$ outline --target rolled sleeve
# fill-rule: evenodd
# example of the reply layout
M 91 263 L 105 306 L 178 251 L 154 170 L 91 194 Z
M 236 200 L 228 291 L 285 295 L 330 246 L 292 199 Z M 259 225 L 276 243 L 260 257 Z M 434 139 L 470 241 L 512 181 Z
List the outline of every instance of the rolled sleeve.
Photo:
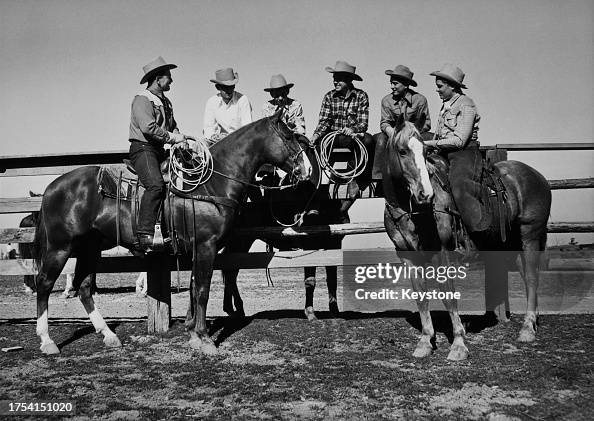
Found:
M 158 125 L 154 112 L 153 104 L 144 96 L 137 95 L 132 102 L 132 114 L 137 126 L 147 141 L 154 141 L 162 143 L 167 143 L 169 140 L 169 135 L 167 131 Z

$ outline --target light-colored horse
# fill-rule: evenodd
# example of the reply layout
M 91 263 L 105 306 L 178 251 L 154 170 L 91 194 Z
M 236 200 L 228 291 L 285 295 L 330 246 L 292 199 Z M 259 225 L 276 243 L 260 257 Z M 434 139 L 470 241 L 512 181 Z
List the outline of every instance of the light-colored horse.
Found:
M 450 265 L 450 251 L 454 249 L 455 241 L 453 229 L 454 215 L 450 210 L 454 208 L 452 198 L 448 191 L 447 182 L 448 162 L 437 155 L 427 160 L 427 151 L 420 135 L 412 123 L 401 121 L 386 147 L 386 158 L 383 179 L 386 204 L 384 216 L 385 227 L 400 256 L 410 265 L 423 266 L 430 264 Z M 537 296 L 539 257 L 546 245 L 547 222 L 550 211 L 551 199 L 550 187 L 546 179 L 534 169 L 519 161 L 503 161 L 494 164 L 494 169 L 505 187 L 508 200 L 506 204 L 509 220 L 505 242 L 495 235 L 487 239 L 474 239 L 479 251 L 489 251 L 490 258 L 485 261 L 485 272 L 497 270 L 501 273 L 507 265 L 499 257 L 517 256 L 521 274 L 526 284 L 527 304 L 525 319 L 518 338 L 522 343 L 535 341 L 537 314 Z M 459 360 L 467 358 L 468 350 L 464 343 L 465 330 L 459 318 L 456 300 L 443 300 L 451 318 L 454 338 L 448 359 Z M 429 311 L 429 301 L 417 300 L 422 326 L 422 335 L 413 355 L 417 357 L 426 357 L 432 352 L 435 333 Z M 426 279 L 415 279 L 411 280 L 415 291 L 427 291 Z M 452 278 L 438 285 L 442 291 L 454 291 Z M 498 233 L 499 227 L 495 222 L 493 231 Z

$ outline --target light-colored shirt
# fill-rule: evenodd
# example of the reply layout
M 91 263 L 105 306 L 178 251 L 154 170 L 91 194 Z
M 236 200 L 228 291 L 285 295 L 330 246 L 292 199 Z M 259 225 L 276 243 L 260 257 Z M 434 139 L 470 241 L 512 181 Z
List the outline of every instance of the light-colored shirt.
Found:
M 405 120 L 412 122 L 416 126 L 420 133 L 428 132 L 431 127 L 427 100 L 424 96 L 408 88 L 402 99 L 396 99 L 393 94 L 386 95 L 381 102 L 381 111 L 380 130 L 390 136 L 391 136 L 399 116 L 404 115 Z
M 298 134 L 305 135 L 305 118 L 304 120 L 302 105 L 297 101 L 287 97 L 287 105 L 284 110 L 281 118 L 290 129 Z M 270 100 L 264 104 L 262 111 L 262 117 L 269 117 L 275 114 L 278 106 L 274 102 L 274 100 Z
M 464 149 L 471 140 L 478 141 L 478 135 L 480 116 L 472 99 L 464 95 L 456 94 L 448 101 L 443 103 L 440 113 L 435 137 L 437 140 L 435 144 L 441 149 L 450 150 L 455 150 Z
M 219 94 L 209 98 L 206 104 L 204 115 L 203 133 L 206 138 L 211 139 L 214 137 L 223 137 L 252 122 L 252 109 L 248 98 L 235 90 L 229 103 L 225 103 Z

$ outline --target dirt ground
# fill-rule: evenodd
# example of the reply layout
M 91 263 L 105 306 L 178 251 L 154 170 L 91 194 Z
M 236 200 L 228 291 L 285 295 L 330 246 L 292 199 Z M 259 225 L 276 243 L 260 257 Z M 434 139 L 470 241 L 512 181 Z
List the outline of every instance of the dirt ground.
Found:
M 70 400 L 76 404 L 74 419 L 134 420 L 139 419 L 238 419 L 385 420 L 466 419 L 508 420 L 589 419 L 594 410 L 593 363 L 594 315 L 543 315 L 536 343 L 523 345 L 514 341 L 523 318 L 514 314 L 510 323 L 494 325 L 480 316 L 464 316 L 470 358 L 463 362 L 447 362 L 449 317 L 438 311 L 433 316 L 437 331 L 437 349 L 428 359 L 420 360 L 411 357 L 421 327 L 417 315 L 408 311 L 367 314 L 349 311 L 332 320 L 327 311 L 319 311 L 318 322 L 307 322 L 302 314 L 303 287 L 298 273 L 287 282 L 277 281 L 275 289 L 267 287 L 265 279 L 240 278 L 249 317 L 242 321 L 233 321 L 221 316 L 220 305 L 221 288 L 214 281 L 211 305 L 211 331 L 219 348 L 218 356 L 206 357 L 190 349 L 181 317 L 176 318 L 169 333 L 161 335 L 146 335 L 146 321 L 107 320 L 124 345 L 121 349 L 106 349 L 89 322 L 50 322 L 50 333 L 62 351 L 59 356 L 41 356 L 34 323 L 30 322 L 29 302 L 35 300 L 22 294 L 18 280 L 4 278 L 0 281 L 1 320 L 9 313 L 22 315 L 15 320 L 0 322 L 0 347 L 23 345 L 24 350 L 0 354 L 0 400 Z M 100 291 L 106 315 L 114 316 L 112 307 L 147 311 L 143 299 L 133 295 L 134 274 L 111 279 L 111 290 Z M 57 287 L 49 317 L 85 317 L 78 299 L 63 300 Z M 324 281 L 318 285 L 317 310 L 327 310 Z M 174 313 L 185 314 L 187 300 L 174 309 Z

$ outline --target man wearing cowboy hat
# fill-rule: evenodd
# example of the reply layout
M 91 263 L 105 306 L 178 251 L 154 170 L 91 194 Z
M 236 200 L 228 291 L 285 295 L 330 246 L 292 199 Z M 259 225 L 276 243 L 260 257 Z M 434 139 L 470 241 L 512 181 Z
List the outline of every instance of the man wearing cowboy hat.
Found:
M 414 74 L 407 66 L 399 65 L 392 70 L 386 70 L 385 74 L 390 76 L 390 81 L 392 93 L 385 96 L 381 102 L 381 115 L 380 126 L 384 140 L 391 137 L 394 133 L 396 122 L 402 114 L 405 120 L 414 123 L 421 134 L 429 131 L 431 127 L 427 99 L 422 95 L 410 89 L 410 86 L 416 87 L 417 83 L 413 79 Z
M 209 99 L 206 104 L 204 115 L 203 133 L 206 138 L 216 142 L 243 126 L 252 122 L 252 109 L 249 99 L 244 95 L 234 90 L 235 86 L 238 81 L 238 74 L 234 72 L 232 68 L 226 68 L 215 71 L 215 79 L 210 79 L 210 82 L 214 83 L 218 93 Z
M 140 80 L 140 84 L 147 83 L 147 88 L 138 93 L 133 100 L 131 108 L 131 117 L 129 133 L 130 148 L 129 152 L 131 162 L 138 175 L 140 182 L 146 187 L 140 203 L 137 230 L 139 248 L 146 252 L 150 252 L 156 247 L 162 246 L 162 243 L 156 244 L 154 240 L 155 227 L 161 202 L 165 194 L 165 184 L 160 171 L 160 164 L 165 160 L 165 152 L 164 145 L 181 143 L 186 141 L 186 135 L 179 132 L 174 116 L 171 101 L 163 94 L 170 90 L 170 86 L 173 81 L 170 71 L 178 66 L 166 62 L 162 57 L 158 57 L 143 67 L 144 75 Z
M 435 71 L 429 74 L 436 77 L 436 90 L 443 102 L 434 139 L 424 142 L 428 145 L 437 148 L 450 161 L 449 178 L 453 196 L 463 221 L 471 234 L 487 230 L 489 226 L 488 217 L 476 195 L 480 188 L 480 182 L 482 163 L 482 158 L 479 150 L 478 133 L 480 117 L 477 108 L 472 100 L 461 91 L 467 88 L 463 82 L 465 74 L 459 67 L 448 63 L 443 66 L 441 70 Z
M 264 104 L 262 111 L 262 117 L 268 117 L 274 115 L 279 107 L 285 107 L 282 115 L 282 119 L 289 128 L 298 134 L 305 135 L 305 121 L 302 106 L 298 101 L 288 97 L 289 91 L 295 85 L 292 83 L 288 83 L 282 74 L 272 75 L 270 80 L 270 84 L 269 88 L 264 88 L 264 91 L 269 92 L 272 98 Z

